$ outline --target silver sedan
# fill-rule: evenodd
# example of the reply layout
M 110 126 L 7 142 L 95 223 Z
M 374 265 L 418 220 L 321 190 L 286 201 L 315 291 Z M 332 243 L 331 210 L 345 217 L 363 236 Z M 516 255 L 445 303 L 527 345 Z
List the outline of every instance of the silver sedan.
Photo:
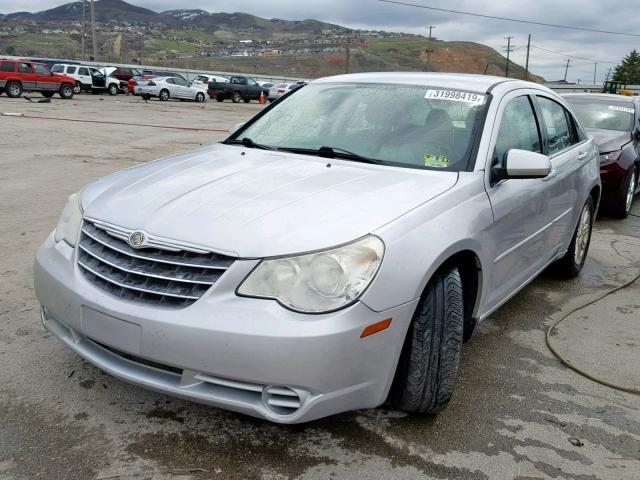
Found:
M 198 102 L 206 102 L 206 85 L 194 84 L 178 77 L 153 77 L 149 79 L 139 81 L 134 88 L 135 95 L 139 95 L 144 98 L 157 97 L 162 101 L 166 101 L 170 99 L 187 100 Z
M 42 324 L 69 348 L 115 377 L 158 391 L 282 423 L 298 423 L 349 410 L 376 407 L 387 400 L 407 412 L 436 413 L 443 410 L 453 395 L 463 344 L 477 326 L 547 267 L 564 279 L 579 275 L 587 256 L 593 220 L 601 195 L 597 150 L 563 99 L 539 84 L 489 76 L 396 73 L 351 75 L 316 80 L 240 126 L 221 144 L 125 170 L 102 179 L 71 196 L 57 226 L 36 255 L 34 288 L 42 306 Z

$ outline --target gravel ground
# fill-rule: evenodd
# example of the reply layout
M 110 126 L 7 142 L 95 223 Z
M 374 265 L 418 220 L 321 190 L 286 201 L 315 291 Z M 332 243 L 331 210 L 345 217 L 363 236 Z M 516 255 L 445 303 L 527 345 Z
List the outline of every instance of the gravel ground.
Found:
M 512 479 L 637 480 L 640 476 L 640 396 L 619 392 L 587 380 L 562 365 L 545 347 L 544 334 L 554 318 L 635 275 L 640 268 L 640 218 L 634 217 L 623 222 L 601 219 L 596 225 L 590 257 L 580 278 L 563 283 L 543 275 L 483 323 L 464 351 L 461 376 L 451 406 L 438 417 L 411 416 L 383 408 L 347 413 L 300 426 L 281 426 L 146 391 L 110 377 L 79 358 L 42 329 L 32 285 L 32 264 L 36 249 L 54 227 L 67 196 L 89 182 L 114 171 L 166 155 L 187 151 L 223 138 L 225 129 L 259 111 L 260 105 L 204 104 L 142 102 L 135 98 L 82 95 L 73 100 L 41 104 L 0 97 L 0 113 L 23 113 L 22 117 L 0 115 L 0 241 L 3 246 L 0 269 L 0 479 L 289 479 Z M 589 372 L 606 374 L 609 379 L 640 386 L 640 372 L 635 368 L 614 368 L 638 360 L 637 327 L 640 317 L 639 287 L 605 298 L 596 307 L 580 311 L 563 324 L 556 341 L 565 343 L 574 360 L 588 359 Z M 610 312 L 617 312 L 614 332 L 600 328 Z M 142 125 L 184 127 L 188 129 L 162 128 Z

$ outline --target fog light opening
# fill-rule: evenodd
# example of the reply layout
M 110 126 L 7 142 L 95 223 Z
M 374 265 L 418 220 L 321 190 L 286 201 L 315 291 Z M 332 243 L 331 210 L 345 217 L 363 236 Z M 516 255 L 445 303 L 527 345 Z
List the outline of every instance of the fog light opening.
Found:
M 269 386 L 264 388 L 262 395 L 262 402 L 267 409 L 280 416 L 288 416 L 293 414 L 301 407 L 301 400 L 299 394 L 289 387 L 275 386 Z

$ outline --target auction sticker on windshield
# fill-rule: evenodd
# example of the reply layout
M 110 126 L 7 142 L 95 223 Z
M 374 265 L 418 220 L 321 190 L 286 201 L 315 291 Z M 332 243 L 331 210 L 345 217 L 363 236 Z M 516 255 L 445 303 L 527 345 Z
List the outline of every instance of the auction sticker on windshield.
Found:
M 613 111 L 617 111 L 629 113 L 633 114 L 634 113 L 634 109 L 632 108 L 617 106 L 609 106 L 609 110 Z
M 469 103 L 475 105 L 483 105 L 486 96 L 480 94 L 451 90 L 430 89 L 426 91 L 425 99 L 435 99 Z

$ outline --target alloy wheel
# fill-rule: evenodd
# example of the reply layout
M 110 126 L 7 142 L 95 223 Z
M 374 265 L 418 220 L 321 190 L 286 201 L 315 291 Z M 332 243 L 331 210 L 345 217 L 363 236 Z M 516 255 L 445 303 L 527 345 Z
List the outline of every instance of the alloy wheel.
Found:
M 16 96 L 20 95 L 20 89 L 19 85 L 13 83 L 10 85 L 9 92 L 12 96 Z
M 574 260 L 576 265 L 581 265 L 586 254 L 590 237 L 591 223 L 591 212 L 589 206 L 585 205 L 582 212 L 576 233 L 575 253 Z

